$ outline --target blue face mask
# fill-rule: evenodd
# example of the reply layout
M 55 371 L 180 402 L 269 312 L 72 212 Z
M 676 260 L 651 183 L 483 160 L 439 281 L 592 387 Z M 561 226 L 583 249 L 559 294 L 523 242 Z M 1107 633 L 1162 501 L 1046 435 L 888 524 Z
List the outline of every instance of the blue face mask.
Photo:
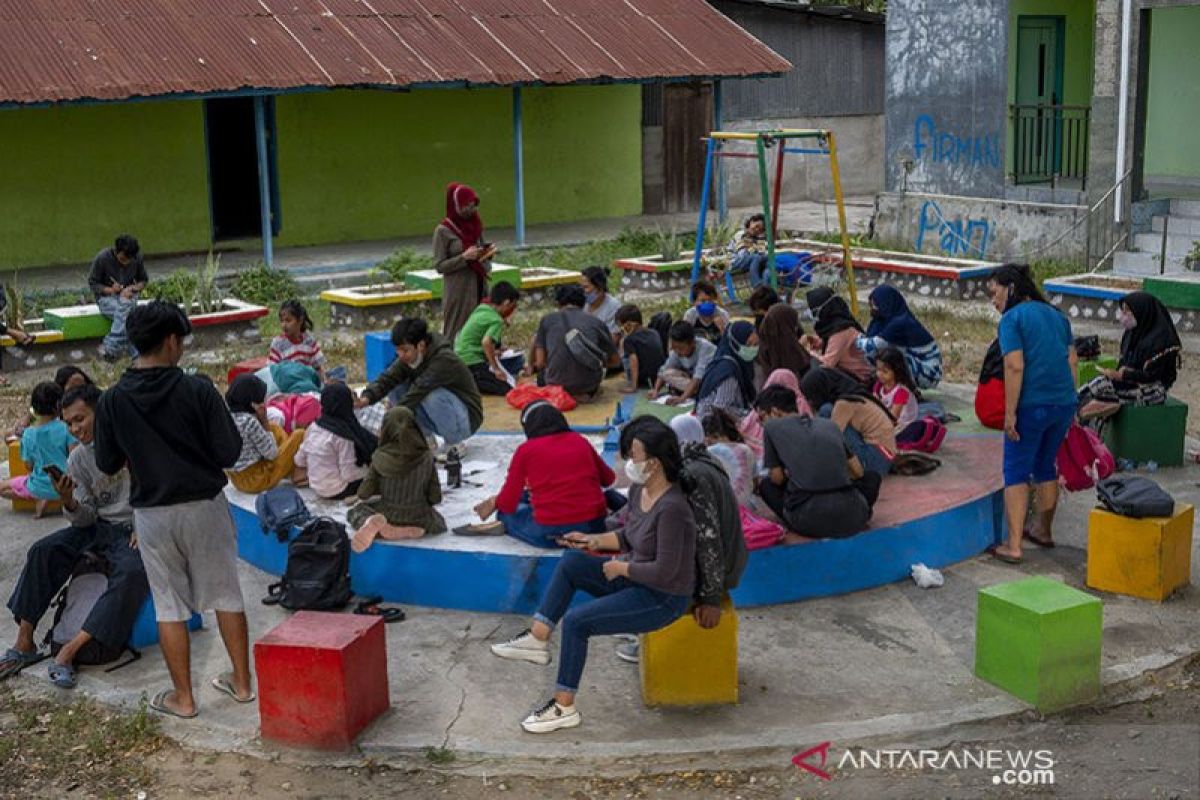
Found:
M 710 317 L 716 312 L 716 303 L 712 301 L 704 301 L 696 305 L 696 308 L 701 317 Z
M 585 293 L 585 298 L 586 302 L 590 305 L 596 302 L 599 297 L 599 292 L 595 290 L 586 290 Z

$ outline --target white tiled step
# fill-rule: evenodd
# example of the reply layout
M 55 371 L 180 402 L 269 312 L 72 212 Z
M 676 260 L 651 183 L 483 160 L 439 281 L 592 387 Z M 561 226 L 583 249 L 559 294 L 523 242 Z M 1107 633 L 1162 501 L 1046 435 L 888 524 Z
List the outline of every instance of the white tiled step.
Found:
M 1200 238 L 1200 234 L 1195 235 L 1176 233 L 1172 227 L 1166 236 L 1167 252 L 1168 258 L 1175 256 L 1184 256 L 1191 251 L 1194 243 Z M 1161 253 L 1163 235 L 1159 233 L 1142 233 L 1134 235 L 1134 245 L 1137 250 L 1157 255 Z
M 1192 200 L 1172 199 L 1170 202 L 1170 214 L 1175 215 L 1190 217 L 1200 217 L 1200 200 Z
M 1161 273 L 1168 274 L 1177 273 L 1186 271 L 1184 265 L 1182 256 L 1173 257 L 1168 255 L 1165 270 L 1159 268 L 1159 253 L 1141 252 L 1116 252 L 1114 256 L 1114 272 L 1133 275 L 1156 275 Z
M 1186 235 L 1190 234 L 1200 239 L 1200 218 L 1172 215 L 1167 226 L 1169 235 Z M 1152 218 L 1152 231 L 1161 234 L 1166 217 L 1159 215 Z

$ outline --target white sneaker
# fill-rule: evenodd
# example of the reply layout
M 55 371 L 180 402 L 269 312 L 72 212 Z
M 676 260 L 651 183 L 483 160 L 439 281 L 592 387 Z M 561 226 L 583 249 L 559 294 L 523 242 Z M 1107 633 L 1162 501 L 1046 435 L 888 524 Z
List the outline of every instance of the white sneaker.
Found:
M 581 716 L 575 706 L 564 707 L 558 704 L 555 700 L 551 699 L 544 706 L 528 715 L 521 723 L 524 730 L 531 733 L 549 733 L 560 729 L 575 727 L 581 724 Z
M 505 659 L 525 661 L 541 665 L 548 665 L 552 659 L 548 641 L 542 641 L 535 638 L 528 629 L 508 641 L 491 645 L 491 651 L 496 655 Z
M 640 663 L 640 642 L 636 640 L 629 642 L 624 642 L 620 644 L 615 648 L 616 654 L 620 659 L 629 663 L 636 664 Z

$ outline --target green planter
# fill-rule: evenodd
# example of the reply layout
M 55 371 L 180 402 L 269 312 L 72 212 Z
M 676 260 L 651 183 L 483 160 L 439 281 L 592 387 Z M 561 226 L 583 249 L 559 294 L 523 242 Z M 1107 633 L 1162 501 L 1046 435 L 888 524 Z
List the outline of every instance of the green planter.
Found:
M 111 321 L 100 313 L 97 306 L 93 305 L 77 306 L 44 310 L 42 315 L 44 327 L 49 330 L 57 330 L 62 332 L 64 340 L 70 341 L 74 340 L 102 338 L 110 332 Z

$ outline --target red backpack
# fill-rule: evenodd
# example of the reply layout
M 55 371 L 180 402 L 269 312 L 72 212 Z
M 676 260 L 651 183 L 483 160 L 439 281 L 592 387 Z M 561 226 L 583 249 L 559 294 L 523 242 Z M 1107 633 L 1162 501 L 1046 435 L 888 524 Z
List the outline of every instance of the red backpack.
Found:
M 1059 483 L 1068 491 L 1074 492 L 1092 488 L 1099 481 L 1109 477 L 1115 470 L 1115 460 L 1111 453 L 1092 429 L 1072 423 L 1056 457 L 1056 464 L 1059 475 Z

